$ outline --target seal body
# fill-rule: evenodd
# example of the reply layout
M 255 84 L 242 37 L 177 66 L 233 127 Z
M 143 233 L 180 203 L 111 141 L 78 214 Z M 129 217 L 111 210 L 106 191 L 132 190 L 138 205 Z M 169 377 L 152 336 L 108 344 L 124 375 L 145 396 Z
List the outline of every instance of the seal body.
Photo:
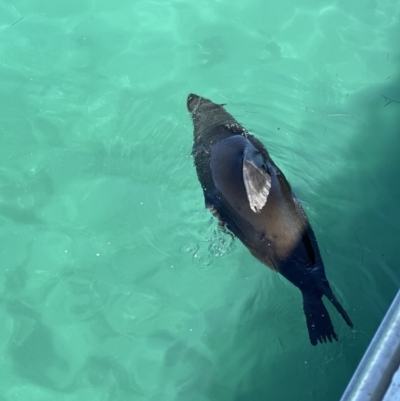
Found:
M 194 129 L 194 142 L 192 152 L 199 180 L 202 186 L 206 205 L 219 220 L 222 225 L 227 227 L 249 250 L 255 258 L 279 273 L 300 289 L 303 297 L 303 305 L 310 341 L 313 345 L 337 339 L 330 317 L 321 297 L 326 296 L 336 308 L 349 326 L 353 327 L 351 320 L 333 293 L 326 277 L 323 263 L 315 236 L 305 213 L 282 172 L 273 161 L 263 144 L 236 121 L 222 106 L 190 93 L 187 102 L 187 106 L 192 118 Z

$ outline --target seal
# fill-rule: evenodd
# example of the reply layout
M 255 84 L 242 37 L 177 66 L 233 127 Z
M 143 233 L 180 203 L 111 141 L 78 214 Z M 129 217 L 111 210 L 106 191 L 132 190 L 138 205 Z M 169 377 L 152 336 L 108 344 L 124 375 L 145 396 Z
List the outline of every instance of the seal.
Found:
M 227 228 L 246 246 L 253 256 L 261 262 L 282 275 L 301 291 L 303 299 L 303 307 L 310 341 L 312 345 L 338 340 L 328 312 L 322 300 L 323 296 L 327 297 L 341 315 L 349 327 L 353 329 L 353 323 L 333 292 L 328 281 L 316 238 L 305 213 L 284 175 L 273 161 L 264 145 L 241 125 L 220 105 L 194 94 L 189 94 L 187 101 L 187 106 L 192 118 L 194 129 L 194 142 L 192 152 L 199 181 L 203 189 L 206 207 L 218 218 L 221 225 Z

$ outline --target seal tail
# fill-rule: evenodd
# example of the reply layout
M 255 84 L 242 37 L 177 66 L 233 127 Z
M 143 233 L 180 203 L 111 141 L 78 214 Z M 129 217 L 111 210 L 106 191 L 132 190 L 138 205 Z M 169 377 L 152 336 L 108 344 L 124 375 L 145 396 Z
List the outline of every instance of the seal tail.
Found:
M 337 341 L 338 339 L 331 321 L 328 311 L 322 301 L 322 293 L 307 293 L 302 291 L 303 299 L 303 307 L 306 318 L 306 322 L 308 330 L 310 342 L 314 346 L 320 343 L 332 342 L 333 339 Z

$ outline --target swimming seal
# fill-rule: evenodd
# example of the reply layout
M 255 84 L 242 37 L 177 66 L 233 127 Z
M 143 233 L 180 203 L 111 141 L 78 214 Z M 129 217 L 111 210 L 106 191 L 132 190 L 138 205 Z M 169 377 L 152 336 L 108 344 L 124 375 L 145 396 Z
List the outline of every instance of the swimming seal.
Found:
M 333 293 L 326 276 L 324 266 L 315 236 L 305 213 L 284 175 L 273 161 L 264 145 L 235 120 L 222 106 L 191 93 L 187 100 L 187 106 L 192 118 L 194 129 L 194 141 L 192 153 L 198 177 L 203 189 L 206 207 L 217 217 L 222 225 L 230 230 L 249 250 L 255 258 L 279 273 L 301 290 L 303 301 L 303 306 L 310 341 L 312 345 L 338 339 L 327 310 L 322 301 L 323 296 L 327 297 L 344 319 L 349 327 L 353 329 L 353 323 Z

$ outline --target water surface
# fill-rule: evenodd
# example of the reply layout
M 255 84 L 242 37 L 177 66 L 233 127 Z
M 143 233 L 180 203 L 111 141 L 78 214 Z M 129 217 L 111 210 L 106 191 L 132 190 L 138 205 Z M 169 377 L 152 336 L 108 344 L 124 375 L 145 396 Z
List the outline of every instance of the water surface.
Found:
M 126 1 L 71 0 L 64 2 L 17 0 L 0 4 L 0 157 L 0 321 L 0 400 L 37 400 L 234 401 L 338 400 L 400 285 L 398 248 L 400 222 L 399 201 L 400 103 L 399 1 L 320 2 L 315 1 L 270 3 L 259 1 Z M 191 157 L 192 127 L 185 103 L 190 91 L 227 105 L 226 109 L 265 144 L 302 201 L 318 239 L 331 284 L 356 326 L 352 332 L 328 304 L 340 342 L 312 347 L 309 343 L 298 289 L 256 261 L 240 243 L 217 231 L 217 222 L 207 213 Z

